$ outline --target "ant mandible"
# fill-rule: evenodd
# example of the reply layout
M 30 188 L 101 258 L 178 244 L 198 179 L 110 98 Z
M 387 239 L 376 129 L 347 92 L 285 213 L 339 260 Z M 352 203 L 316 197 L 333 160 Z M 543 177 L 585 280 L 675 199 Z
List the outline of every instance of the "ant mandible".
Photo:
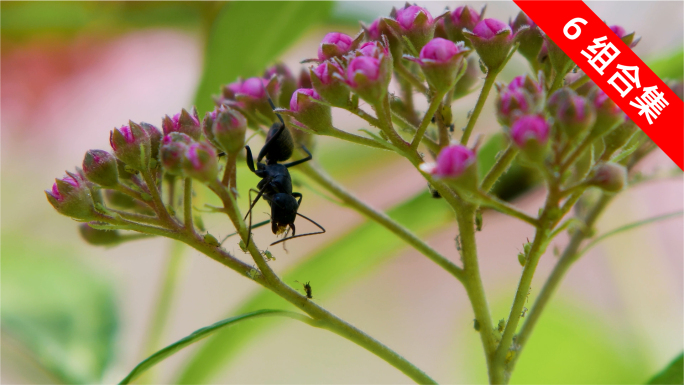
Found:
M 304 215 L 297 213 L 303 197 L 301 193 L 292 191 L 292 181 L 288 169 L 312 159 L 312 155 L 303 144 L 302 148 L 308 157 L 289 163 L 281 164 L 277 162 L 287 160 L 292 156 L 294 148 L 294 141 L 292 135 L 286 127 L 281 115 L 276 113 L 279 121 L 272 125 L 267 135 L 265 143 L 259 153 L 255 167 L 252 153 L 249 146 L 245 146 L 247 167 L 261 179 L 257 186 L 258 190 L 250 189 L 250 207 L 244 219 L 250 216 L 250 221 L 247 244 L 248 246 L 251 237 L 252 221 L 251 213 L 254 206 L 262 196 L 267 201 L 271 208 L 271 216 L 272 232 L 277 235 L 285 232 L 285 238 L 270 244 L 274 245 L 293 238 L 325 233 L 325 229 L 317 223 Z M 297 215 L 306 219 L 322 230 L 317 232 L 296 235 L 294 221 Z M 252 191 L 257 192 L 256 198 L 251 202 L 251 195 Z M 292 236 L 287 237 L 288 227 L 292 229 Z M 271 108 L 276 110 L 272 100 L 268 98 Z M 265 158 L 266 163 L 261 162 Z

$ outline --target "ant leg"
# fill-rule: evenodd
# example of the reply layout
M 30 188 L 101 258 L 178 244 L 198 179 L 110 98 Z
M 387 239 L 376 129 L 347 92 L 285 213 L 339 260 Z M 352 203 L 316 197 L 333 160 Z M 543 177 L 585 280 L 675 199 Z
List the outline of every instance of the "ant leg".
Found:
M 269 95 L 268 100 L 268 101 L 274 113 L 276 108 L 272 100 Z M 276 115 L 280 121 L 283 125 L 284 127 L 285 125 L 285 124 L 280 114 L 276 113 Z
M 254 173 L 256 173 L 252 154 L 251 150 L 249 146 L 245 146 L 246 152 L 246 157 L 248 168 Z
M 248 212 L 243 219 L 244 220 L 248 215 L 249 217 L 248 236 L 246 244 L 246 247 L 248 247 L 251 239 L 252 219 L 252 209 L 262 195 L 266 186 L 263 186 L 265 187 L 260 190 L 259 190 L 257 196 L 253 202 L 251 200 L 251 195 L 252 191 L 256 191 L 258 190 L 250 189 L 249 192 L 250 207 L 248 211 Z
M 312 155 L 307 148 L 303 145 L 300 147 L 306 152 L 308 156 L 306 158 L 300 159 L 300 160 L 285 164 L 283 165 L 287 168 L 295 166 L 308 161 L 312 159 L 313 158 Z
M 282 239 L 271 244 L 271 246 L 285 241 L 290 239 L 302 237 L 310 235 L 322 234 L 326 232 L 326 230 L 320 225 L 311 219 L 301 214 L 298 213 L 296 214 L 306 219 L 318 227 L 318 228 L 322 230 L 318 232 L 307 233 L 298 235 L 294 235 L 290 237 Z
M 303 196 L 302 194 L 297 192 L 293 192 L 291 195 L 296 198 L 298 198 L 298 207 L 299 207 L 303 198 Z
M 251 228 L 254 229 L 261 227 L 271 222 L 270 218 L 269 220 L 266 220 L 253 225 Z M 221 240 L 220 245 L 222 245 L 228 238 L 238 234 L 239 233 L 235 232 L 227 235 Z

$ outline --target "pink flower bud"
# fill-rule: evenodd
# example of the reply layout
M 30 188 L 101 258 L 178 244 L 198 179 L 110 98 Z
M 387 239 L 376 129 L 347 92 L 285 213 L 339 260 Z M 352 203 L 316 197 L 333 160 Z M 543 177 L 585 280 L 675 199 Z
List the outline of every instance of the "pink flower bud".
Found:
M 317 92 L 312 89 L 299 89 L 294 92 L 292 97 L 290 101 L 290 110 L 294 112 L 299 112 L 302 110 L 315 103 L 308 100 L 308 98 L 300 98 L 298 95 L 300 94 L 308 96 L 313 98 L 319 100 L 321 99 Z
M 380 61 L 379 59 L 371 57 L 362 56 L 352 59 L 347 68 L 347 80 L 349 85 L 353 88 L 358 86 L 356 79 L 360 75 L 370 81 L 374 81 L 378 79 L 380 75 Z
M 410 30 L 416 27 L 420 23 L 433 24 L 434 20 L 430 13 L 424 8 L 415 5 L 404 8 L 397 10 L 397 14 L 396 19 L 400 26 L 405 30 Z M 420 13 L 422 13 L 427 21 L 421 22 L 420 20 L 416 20 L 419 16 Z
M 600 137 L 624 122 L 625 118 L 625 114 L 614 101 L 611 100 L 602 90 L 597 88 L 589 96 L 590 101 L 591 99 L 596 110 L 596 120 L 589 134 L 596 138 Z
M 587 184 L 598 187 L 607 193 L 615 193 L 621 191 L 624 187 L 627 181 L 627 171 L 624 166 L 616 163 L 608 162 L 610 163 L 603 163 L 596 166 L 593 176 L 589 180 Z
M 311 71 L 311 82 L 313 87 L 322 99 L 335 106 L 346 107 L 349 100 L 349 90 L 343 82 L 344 76 L 344 69 L 337 63 L 329 61 L 325 61 Z M 296 99 L 294 94 L 292 100 Z M 308 87 L 299 87 L 305 89 Z
M 312 70 L 314 74 L 320 82 L 324 85 L 328 85 L 334 82 L 333 73 L 337 73 L 341 75 L 345 72 L 338 64 L 329 61 L 325 61 Z M 299 88 L 305 88 L 304 86 Z
M 185 108 L 179 113 L 170 118 L 167 114 L 162 120 L 162 126 L 164 135 L 168 135 L 172 132 L 179 132 L 187 135 L 196 140 L 198 140 L 201 134 L 201 127 L 196 109 L 193 107 L 190 114 Z
M 510 126 L 515 119 L 519 116 L 527 114 L 533 114 L 541 112 L 545 99 L 545 93 L 541 84 L 536 82 L 530 76 L 517 76 L 505 87 L 496 86 L 500 94 L 495 98 L 497 118 L 500 123 L 505 126 Z
M 464 57 L 469 51 L 461 41 L 457 44 L 442 38 L 434 38 L 423 47 L 418 60 L 412 59 L 420 64 L 422 70 L 425 75 L 428 82 L 433 89 L 445 92 L 454 87 L 459 78 L 463 74 L 462 69 L 465 61 Z
M 298 89 L 293 94 L 290 104 L 290 109 L 289 113 L 300 123 L 312 130 L 322 132 L 332 127 L 332 119 L 330 107 L 315 102 L 311 99 L 321 100 L 320 95 L 313 89 Z
M 306 68 L 302 68 L 298 79 L 296 88 L 312 88 L 312 84 L 310 76 L 310 72 Z
M 56 179 L 51 189 L 45 191 L 47 199 L 54 208 L 60 213 L 75 219 L 82 220 L 92 220 L 96 218 L 96 214 L 91 192 L 86 183 L 79 175 L 67 172 L 68 176 L 61 179 Z
M 282 63 L 278 63 L 267 69 L 264 74 L 264 78 L 266 81 L 270 80 L 273 76 L 277 76 L 279 92 L 278 100 L 273 100 L 276 105 L 280 107 L 286 107 L 292 93 L 297 87 L 297 80 L 287 66 Z
M 245 80 L 242 84 L 240 91 L 243 94 L 251 97 L 255 99 L 260 99 L 266 97 L 265 80 L 261 78 L 253 77 Z
M 517 146 L 524 149 L 530 141 L 536 142 L 538 144 L 543 145 L 547 143 L 549 135 L 549 125 L 543 117 L 539 115 L 527 115 L 517 119 L 511 127 L 510 132 L 511 138 L 516 145 Z
M 378 58 L 381 54 L 388 55 L 389 53 L 388 49 L 383 46 L 384 45 L 377 41 L 367 42 L 362 44 L 357 50 L 362 56 L 366 56 Z
M 505 31 L 511 31 L 511 28 L 505 23 L 499 20 L 491 18 L 489 18 L 481 21 L 476 25 L 472 31 L 478 38 L 490 40 L 494 38 L 498 35 Z
M 104 187 L 115 187 L 119 184 L 118 179 L 118 174 L 116 158 L 108 152 L 103 150 L 89 150 L 85 155 L 82 166 L 85 177 L 92 182 Z
M 151 145 L 149 136 L 146 132 L 140 125 L 130 121 L 128 126 L 123 126 L 110 132 L 110 143 L 117 158 L 133 169 L 141 171 L 148 168 L 151 155 Z
M 342 56 L 350 50 L 353 42 L 353 38 L 343 33 L 335 32 L 331 32 L 326 34 L 318 48 L 318 58 L 322 61 L 338 56 Z
M 561 102 L 555 113 L 556 120 L 563 131 L 570 138 L 576 138 L 593 124 L 595 119 L 595 111 L 591 104 L 583 97 L 577 95 L 573 95 Z
M 479 21 L 472 31 L 466 30 L 462 33 L 468 38 L 480 57 L 485 66 L 491 71 L 498 71 L 503 64 L 513 44 L 512 29 L 505 23 L 496 19 L 489 18 Z
M 213 141 L 217 144 L 219 148 L 228 153 L 236 153 L 242 150 L 245 140 L 245 135 L 247 126 L 247 122 L 244 116 L 237 111 L 227 108 L 223 108 L 215 112 L 211 130 Z
M 155 126 L 149 123 L 141 122 L 140 125 L 150 138 L 151 152 L 151 159 L 158 159 L 158 152 L 161 142 L 163 135 L 161 131 Z
M 188 145 L 194 142 L 190 137 L 185 134 L 176 132 L 172 132 L 164 137 L 160 149 L 160 161 L 163 168 L 167 173 L 174 175 L 182 175 L 182 160 Z
M 435 167 L 432 174 L 440 178 L 457 178 L 463 175 L 467 169 L 476 164 L 476 156 L 473 151 L 462 145 L 453 145 L 443 148 L 437 157 Z
M 625 29 L 622 27 L 618 25 L 613 25 L 609 27 L 619 38 L 622 38 L 623 37 L 627 34 Z
M 182 166 L 185 174 L 204 183 L 211 183 L 216 181 L 218 172 L 218 160 L 216 152 L 207 142 L 200 142 L 198 143 L 193 143 L 187 146 L 183 159 Z
M 451 20 L 454 26 L 461 29 L 467 29 L 472 30 L 477 24 L 480 20 L 480 15 L 475 9 L 467 5 L 458 7 L 451 13 Z
M 374 20 L 371 25 L 367 28 L 368 39 L 373 41 L 377 41 L 381 39 L 381 33 L 379 28 L 380 18 L 379 18 L 375 20 Z

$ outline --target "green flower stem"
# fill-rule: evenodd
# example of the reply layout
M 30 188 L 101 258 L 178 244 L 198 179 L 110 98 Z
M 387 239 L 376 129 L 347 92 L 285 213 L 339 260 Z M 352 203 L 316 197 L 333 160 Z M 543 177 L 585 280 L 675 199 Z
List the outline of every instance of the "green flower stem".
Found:
M 378 341 L 314 303 L 305 296 L 286 284 L 274 273 L 261 254 L 252 239 L 246 247 L 261 271 L 255 277 L 265 277 L 260 283 L 284 299 L 308 314 L 317 321 L 321 327 L 331 331 L 355 343 L 373 353 L 404 373 L 418 383 L 427 383 L 432 384 L 436 382 L 417 367 Z M 245 243 L 247 242 L 247 229 L 232 195 L 218 181 L 210 187 L 221 199 L 231 220 L 235 226 L 240 236 Z
M 358 108 L 349 108 L 346 110 L 366 121 L 373 126 L 378 127 L 380 123 L 379 123 L 378 119 L 369 114 L 363 110 Z
M 464 276 L 463 270 L 445 257 L 429 246 L 413 233 L 399 224 L 384 213 L 374 209 L 354 196 L 337 183 L 316 164 L 310 162 L 300 165 L 298 170 L 307 176 L 319 185 L 350 207 L 381 225 L 413 247 L 459 280 L 463 282 Z
M 530 224 L 533 226 L 538 227 L 539 225 L 539 220 L 528 215 L 518 210 L 506 202 L 486 193 L 479 191 L 478 194 L 478 203 L 483 206 L 489 207 L 504 214 L 517 218 Z
M 562 164 L 560 168 L 560 172 L 561 174 L 571 166 L 583 153 L 591 144 L 594 139 L 591 135 L 587 135 L 573 151 L 568 155 L 566 160 Z
M 395 62 L 394 69 L 397 75 L 402 78 L 416 88 L 417 91 L 423 94 L 428 94 L 428 89 L 422 81 L 414 74 L 407 69 L 403 64 L 399 62 Z
M 562 87 L 565 75 L 560 75 L 560 77 L 558 72 L 556 72 L 553 82 L 550 89 L 549 88 L 548 96 L 552 95 L 555 91 Z
M 417 131 L 411 143 L 410 148 L 411 151 L 416 151 L 424 135 L 427 128 L 441 103 L 446 91 L 439 91 L 435 92 L 429 106 L 428 110 L 425 114 Z
M 585 74 L 583 74 L 583 75 L 568 85 L 571 89 L 575 90 L 590 81 L 590 78 Z
M 410 145 L 397 133 L 393 127 L 391 119 L 391 111 L 389 107 L 389 99 L 387 94 L 383 99 L 383 100 L 377 102 L 373 107 L 376 113 L 378 120 L 378 126 L 382 132 L 386 135 L 390 142 L 396 146 L 401 155 L 405 155 L 404 154 Z
M 169 225 L 175 227 L 179 227 L 179 225 L 175 218 L 172 218 L 165 206 L 162 200 L 158 189 L 150 170 L 140 171 L 144 179 L 145 183 L 154 203 L 155 210 L 160 219 Z
M 166 180 L 167 188 L 167 196 L 168 206 L 174 210 L 175 210 L 175 184 L 176 176 L 174 175 L 169 174 L 165 174 L 162 176 L 162 180 Z
M 194 231 L 192 212 L 192 178 L 185 178 L 184 183 L 184 226 L 187 231 Z
M 142 357 L 146 357 L 157 351 L 160 347 L 170 314 L 171 306 L 175 294 L 175 290 L 179 277 L 183 260 L 183 253 L 186 247 L 182 242 L 172 241 L 171 246 L 171 251 L 167 262 L 166 271 L 159 292 L 154 312 L 146 334 L 147 339 Z M 141 383 L 156 383 L 155 372 L 150 370 L 146 374 Z
M 481 187 L 482 191 L 487 192 L 490 190 L 503 173 L 508 169 L 518 153 L 518 149 L 512 145 L 509 145 L 497 160 L 496 162 L 488 172 L 481 183 Z
M 411 83 L 402 79 L 399 79 L 399 82 L 401 90 L 402 98 L 404 106 L 404 112 L 408 121 L 413 122 L 413 124 L 418 124 L 418 117 L 416 113 L 413 95 L 413 87 Z
M 163 224 L 157 216 L 152 216 L 120 210 L 109 208 L 106 209 L 109 211 L 115 213 L 125 219 L 130 221 L 144 223 L 159 226 Z
M 323 135 L 329 136 L 348 141 L 367 146 L 384 150 L 387 150 L 388 148 L 383 146 L 379 143 L 369 138 L 353 134 L 336 128 L 332 128 L 323 132 Z
M 480 325 L 479 332 L 486 356 L 487 360 L 487 364 L 491 371 L 493 354 L 496 348 L 496 342 L 494 339 L 494 331 L 489 308 L 481 278 L 477 254 L 477 248 L 475 240 L 475 216 L 476 206 L 464 202 L 454 207 L 458 224 L 461 247 L 461 256 L 464 266 L 465 280 L 464 285 L 474 311 L 474 314 Z M 490 382 L 493 380 L 490 375 Z
M 418 131 L 417 127 L 412 124 L 408 121 L 396 111 L 392 109 L 391 111 L 392 121 L 398 125 L 404 130 L 409 133 L 413 135 Z M 438 154 L 440 150 L 440 146 L 432 139 L 427 136 L 423 136 L 422 140 L 422 144 L 426 146 L 433 154 Z M 378 125 L 374 125 L 379 128 L 379 122 Z
M 460 141 L 462 145 L 467 145 L 468 141 L 470 137 L 476 122 L 480 114 L 491 89 L 496 79 L 498 72 L 493 72 L 491 71 L 487 73 L 480 93 L 478 99 L 469 119 Z
M 516 331 L 531 284 L 532 279 L 536 270 L 539 260 L 545 251 L 551 239 L 552 228 L 554 227 L 561 216 L 557 216 L 559 199 L 556 185 L 551 185 L 543 211 L 539 219 L 538 226 L 529 253 L 528 253 L 508 319 L 499 345 L 495 353 L 494 360 L 493 370 L 490 374 L 490 379 L 495 379 L 494 383 L 507 383 L 510 372 L 505 370 L 507 362 L 510 361 L 509 351 L 512 345 L 513 337 Z M 513 352 L 517 351 L 517 347 L 513 347 Z
M 439 108 L 440 112 L 435 115 L 438 128 L 439 137 L 438 138 L 439 146 L 440 150 L 449 145 L 450 139 L 449 132 L 449 128 L 444 120 L 443 112 L 446 107 L 451 115 L 451 105 L 445 101 L 450 101 L 453 92 L 453 88 L 448 91 L 445 99 L 441 101 Z
M 522 350 L 539 318 L 562 279 L 569 268 L 575 260 L 576 255 L 582 242 L 587 238 L 590 233 L 582 231 L 576 231 L 562 254 L 558 262 L 542 288 L 529 313 L 518 335 L 516 342 L 519 346 L 518 352 L 512 359 L 508 366 L 509 373 L 512 371 Z M 594 205 L 583 220 L 585 228 L 589 229 L 593 227 L 597 219 L 612 199 L 612 196 L 604 194 Z
M 132 197 L 135 199 L 140 201 L 146 204 L 152 208 L 154 208 L 155 207 L 153 202 L 143 199 L 143 198 L 140 192 L 136 191 L 125 185 L 121 183 L 119 183 L 116 188 L 112 189 L 114 190 L 122 193 Z
M 227 158 L 224 173 L 222 180 L 222 184 L 225 186 L 229 186 L 229 191 L 233 191 L 235 195 L 236 187 L 236 164 L 238 153 L 226 153 Z

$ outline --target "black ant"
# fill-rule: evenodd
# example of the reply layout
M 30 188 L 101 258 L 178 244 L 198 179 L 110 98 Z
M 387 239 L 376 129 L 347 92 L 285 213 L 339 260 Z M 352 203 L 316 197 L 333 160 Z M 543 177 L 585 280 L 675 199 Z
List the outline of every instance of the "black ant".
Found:
M 292 156 L 294 148 L 294 141 L 291 133 L 286 127 L 282 117 L 276 113 L 279 121 L 272 125 L 267 135 L 265 144 L 259 153 L 255 169 L 251 148 L 245 145 L 247 165 L 252 172 L 262 179 L 257 186 L 258 190 L 250 189 L 250 207 L 245 217 L 250 216 L 250 223 L 247 244 L 248 246 L 251 235 L 251 212 L 256 203 L 262 196 L 269 204 L 271 208 L 271 215 L 272 233 L 279 234 L 285 232 L 285 238 L 271 244 L 271 246 L 290 239 L 310 235 L 325 233 L 325 229 L 313 220 L 297 212 L 303 197 L 301 193 L 292 191 L 292 181 L 288 169 L 312 159 L 312 154 L 302 144 L 302 148 L 308 157 L 289 163 L 281 164 L 277 162 L 287 160 Z M 297 215 L 308 220 L 322 230 L 318 232 L 296 235 L 294 221 Z M 258 193 L 255 199 L 251 202 L 251 194 L 252 190 Z M 288 225 L 292 230 L 292 236 L 287 237 Z M 269 97 L 270 106 L 275 110 L 273 103 Z M 260 161 L 265 158 L 265 164 Z

